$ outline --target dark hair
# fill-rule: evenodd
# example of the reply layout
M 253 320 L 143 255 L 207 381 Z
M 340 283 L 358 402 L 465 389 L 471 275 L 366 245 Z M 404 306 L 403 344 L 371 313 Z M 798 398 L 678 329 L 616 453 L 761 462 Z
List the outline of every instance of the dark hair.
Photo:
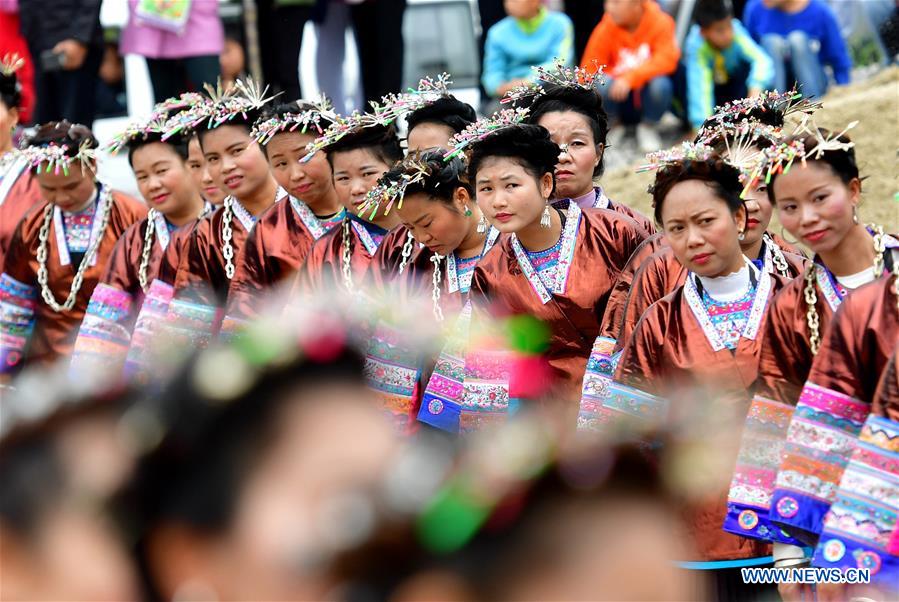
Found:
M 15 73 L 7 74 L 0 72 L 0 101 L 9 109 L 18 108 L 21 102 L 21 86 Z
M 605 146 L 608 132 L 608 117 L 603 105 L 602 97 L 597 89 L 586 90 L 582 88 L 556 85 L 544 87 L 544 93 L 536 97 L 530 105 L 530 111 L 527 123 L 536 125 L 543 116 L 551 112 L 564 112 L 569 111 L 577 113 L 585 117 L 590 128 L 596 145 L 601 144 Z M 593 178 L 601 176 L 604 171 L 604 151 L 600 156 L 600 160 L 593 172 Z
M 540 125 L 520 124 L 502 128 L 473 144 L 468 169 L 469 181 L 474 182 L 481 164 L 490 157 L 503 157 L 515 160 L 520 163 L 525 170 L 537 180 L 547 173 L 553 175 L 561 148 L 551 140 L 548 131 Z
M 828 165 L 833 173 L 847 186 L 855 179 L 864 180 L 860 173 L 857 163 L 854 146 L 850 147 L 845 150 L 826 150 L 820 157 L 814 158 L 808 155 L 818 146 L 818 137 L 829 140 L 833 135 L 832 131 L 818 127 L 818 136 L 812 133 L 788 137 L 784 142 L 788 144 L 799 140 L 803 143 L 806 155 L 810 157 L 805 160 L 820 162 Z M 774 191 L 774 182 L 781 173 L 772 173 L 770 181 L 767 187 L 767 195 L 772 204 L 776 203 Z M 847 145 L 852 142 L 848 135 L 844 134 L 834 139 Z M 793 168 L 795 168 L 798 161 L 794 161 Z
M 54 144 L 67 147 L 65 152 L 67 156 L 74 157 L 78 154 L 79 149 L 84 143 L 89 148 L 98 148 L 98 142 L 92 131 L 87 126 L 76 124 L 63 120 L 56 122 L 48 122 L 38 126 L 32 135 L 24 141 L 26 146 L 40 147 Z
M 444 159 L 444 149 L 429 149 L 396 165 L 383 175 L 380 181 L 387 184 L 397 182 L 405 176 L 417 172 L 422 163 L 428 166 L 429 175 L 425 176 L 423 181 L 410 183 L 405 189 L 404 195 L 408 196 L 413 194 L 424 193 L 433 198 L 451 204 L 456 190 L 461 187 L 466 189 L 471 194 L 471 188 L 467 179 L 466 165 L 463 159 L 457 156 L 448 160 Z
M 434 549 L 425 542 L 420 516 L 387 519 L 380 523 L 369 538 L 358 547 L 339 554 L 331 564 L 334 576 L 348 592 L 347 599 L 388 600 L 393 598 L 397 587 L 422 571 L 450 572 L 462 581 L 476 600 L 505 600 L 507 589 L 524 572 L 558 560 L 557 541 L 547 540 L 546 534 L 555 530 L 557 520 L 564 510 L 585 509 L 603 510 L 605 503 L 637 501 L 663 508 L 673 498 L 658 470 L 658 461 L 630 444 L 620 444 L 612 449 L 596 449 L 582 457 L 554 460 L 544 471 L 502 495 L 467 542 L 458 550 L 448 552 Z M 459 496 L 455 489 L 450 489 L 452 496 Z
M 693 20 L 702 28 L 706 28 L 719 21 L 732 18 L 733 16 L 733 9 L 730 0 L 698 0 L 693 12 Z
M 307 111 L 313 110 L 317 110 L 317 106 L 305 101 L 299 100 L 286 103 L 281 103 L 271 106 L 266 107 L 262 112 L 258 119 L 257 124 L 272 119 L 283 120 L 288 114 L 296 114 Z M 327 128 L 334 123 L 326 115 L 322 114 L 319 124 L 322 130 Z M 307 130 L 305 133 L 296 128 L 295 132 L 300 133 L 304 133 L 315 138 L 320 134 L 317 130 Z M 263 150 L 267 154 L 267 142 L 261 145 Z M 290 132 L 292 130 L 286 129 L 280 133 Z
M 448 127 L 456 133 L 460 133 L 468 125 L 474 122 L 477 118 L 475 111 L 471 106 L 458 100 L 452 96 L 442 96 L 435 101 L 406 115 L 407 132 L 411 132 L 415 127 L 423 123 L 433 123 Z
M 27 441 L 4 452 L 0 459 L 0 479 L 4 485 L 0 490 L 0 523 L 24 537 L 32 535 L 36 529 L 43 514 L 59 500 L 66 488 L 66 479 L 52 440 L 48 438 Z
M 149 415 L 162 430 L 161 441 L 138 461 L 130 481 L 115 499 L 115 508 L 121 524 L 134 535 L 137 559 L 145 579 L 148 599 L 161 599 L 150 573 L 146 551 L 147 539 L 156 526 L 172 521 L 187 525 L 206 533 L 222 532 L 229 525 L 245 479 L 252 469 L 276 425 L 278 411 L 299 392 L 327 383 L 363 384 L 364 360 L 348 347 L 339 347 L 319 359 L 307 356 L 284 363 L 277 363 L 264 367 L 245 391 L 232 398 L 224 399 L 205 393 L 198 375 L 210 367 L 202 365 L 205 352 L 191 359 L 166 389 L 155 398 L 146 400 L 133 408 Z
M 359 129 L 359 130 L 348 134 L 332 144 L 327 146 L 323 149 L 327 154 L 328 160 L 333 169 L 333 157 L 334 153 L 348 152 L 360 149 L 367 149 L 388 166 L 392 166 L 403 158 L 403 151 L 394 125 L 385 126 L 377 125 Z
M 134 139 L 127 144 L 129 165 L 133 168 L 133 156 L 136 150 L 153 143 L 160 143 L 165 144 L 172 148 L 177 155 L 181 158 L 182 162 L 187 161 L 188 155 L 188 146 L 192 134 L 185 136 L 177 134 L 163 141 L 161 133 L 150 133 L 138 139 Z
M 713 193 L 725 203 L 732 213 L 736 213 L 743 205 L 741 195 L 743 187 L 740 182 L 740 173 L 738 169 L 730 165 L 719 157 L 714 156 L 704 161 L 687 160 L 663 167 L 658 170 L 654 183 L 650 189 L 653 201 L 654 211 L 654 218 L 657 224 L 662 224 L 661 212 L 666 197 L 676 183 L 692 180 L 698 180 L 703 182 L 712 189 Z

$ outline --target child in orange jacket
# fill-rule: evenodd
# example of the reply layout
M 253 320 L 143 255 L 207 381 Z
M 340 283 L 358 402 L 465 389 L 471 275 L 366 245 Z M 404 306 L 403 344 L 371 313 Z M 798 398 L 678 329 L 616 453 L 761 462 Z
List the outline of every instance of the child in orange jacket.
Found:
M 672 93 L 672 81 L 668 76 L 675 72 L 681 54 L 676 41 L 674 20 L 662 10 L 654 0 L 605 0 L 605 14 L 589 39 L 581 64 L 584 68 L 595 69 L 595 65 L 605 65 L 606 83 L 601 89 L 609 115 L 619 117 L 627 124 L 637 123 L 636 133 L 638 145 L 642 151 L 647 152 L 658 149 L 661 145 L 656 129 L 657 123 L 670 105 Z

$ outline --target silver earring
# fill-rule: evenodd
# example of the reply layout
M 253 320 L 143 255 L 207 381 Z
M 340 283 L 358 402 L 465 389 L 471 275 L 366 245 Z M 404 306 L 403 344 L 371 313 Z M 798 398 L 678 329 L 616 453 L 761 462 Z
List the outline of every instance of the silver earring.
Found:
M 857 207 L 853 207 L 853 221 L 855 225 L 859 224 L 859 220 Z
M 550 228 L 551 224 L 551 220 L 550 207 L 548 201 L 543 211 L 540 222 L 540 226 L 545 229 Z
M 745 238 L 745 233 L 741 231 L 738 236 L 738 240 L 742 242 Z
M 482 214 L 482 215 L 478 222 L 476 230 L 478 233 L 482 234 L 487 232 L 489 225 L 487 218 Z

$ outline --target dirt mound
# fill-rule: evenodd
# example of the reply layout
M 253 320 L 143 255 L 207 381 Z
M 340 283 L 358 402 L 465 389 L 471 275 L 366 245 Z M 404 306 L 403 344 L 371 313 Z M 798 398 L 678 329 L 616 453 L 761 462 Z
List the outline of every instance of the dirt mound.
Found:
M 849 122 L 857 120 L 858 124 L 849 134 L 856 143 L 856 150 L 862 174 L 868 176 L 864 183 L 864 200 L 860 212 L 863 219 L 881 224 L 890 232 L 899 232 L 899 200 L 895 197 L 899 191 L 899 106 L 899 67 L 892 67 L 865 81 L 832 90 L 823 100 L 823 108 L 816 113 L 816 122 L 823 127 L 843 129 Z M 652 172 L 637 174 L 632 167 L 611 170 L 603 176 L 601 183 L 609 197 L 632 205 L 651 217 L 651 199 L 646 190 L 655 177 Z

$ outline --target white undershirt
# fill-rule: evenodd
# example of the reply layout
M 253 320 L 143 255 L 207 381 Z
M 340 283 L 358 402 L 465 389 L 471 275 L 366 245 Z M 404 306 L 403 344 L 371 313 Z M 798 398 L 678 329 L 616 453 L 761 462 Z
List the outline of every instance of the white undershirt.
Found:
M 747 261 L 741 269 L 728 275 L 714 278 L 705 277 L 697 275 L 697 276 L 706 292 L 715 300 L 722 303 L 729 303 L 740 299 L 744 297 L 750 288 L 750 269 L 756 269 Z
M 845 276 L 836 276 L 836 280 L 844 287 L 851 290 L 856 289 L 875 280 L 874 268 L 871 266 L 857 273 Z

